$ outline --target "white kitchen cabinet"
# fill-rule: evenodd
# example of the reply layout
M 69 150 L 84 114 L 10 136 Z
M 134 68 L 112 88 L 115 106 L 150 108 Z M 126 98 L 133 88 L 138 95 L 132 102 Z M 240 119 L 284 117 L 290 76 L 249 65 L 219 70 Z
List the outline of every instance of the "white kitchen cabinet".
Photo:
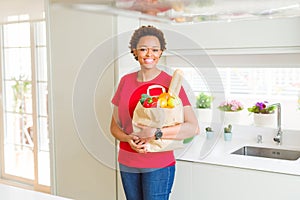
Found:
M 295 18 L 293 18 L 250 20 L 226 22 L 214 22 L 190 24 L 191 23 L 181 24 L 177 24 L 157 23 L 149 21 L 141 21 L 143 25 L 150 24 L 158 27 L 158 28 L 170 30 L 179 33 L 192 40 L 204 49 L 227 49 L 227 51 L 238 49 L 244 49 L 246 48 L 255 50 L 257 48 L 268 48 L 265 50 L 276 48 L 285 48 L 287 47 L 292 48 L 300 46 L 300 16 Z M 185 45 L 180 40 L 176 42 L 181 46 Z M 185 49 L 193 49 L 196 47 L 187 47 Z M 167 40 L 170 35 L 166 35 Z
M 170 199 L 175 200 L 190 200 L 192 197 L 192 193 L 193 189 L 191 179 L 192 181 L 192 166 L 191 162 L 189 162 L 177 161 L 176 166 L 175 180 L 174 183 L 173 188 Z
M 298 187 L 300 183 L 300 177 L 298 176 L 253 170 L 209 164 L 181 161 L 177 161 L 177 170 L 176 179 L 171 199 L 178 200 L 184 199 L 185 200 L 194 200 L 205 199 L 216 200 L 220 199 L 225 200 L 239 199 L 248 200 L 261 200 L 270 199 L 274 200 L 291 199 L 300 199 L 300 191 Z

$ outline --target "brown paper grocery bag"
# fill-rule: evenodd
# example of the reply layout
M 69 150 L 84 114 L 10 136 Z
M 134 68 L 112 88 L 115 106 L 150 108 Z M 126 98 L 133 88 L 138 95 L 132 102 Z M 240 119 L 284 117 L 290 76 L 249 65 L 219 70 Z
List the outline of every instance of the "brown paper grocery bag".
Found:
M 182 85 L 183 73 L 181 70 L 178 69 L 174 71 L 171 82 L 170 81 L 169 89 L 168 93 L 172 96 L 178 99 L 179 104 L 172 108 L 145 108 L 139 101 L 133 113 L 133 120 L 132 118 L 134 132 L 138 132 L 139 128 L 135 126 L 138 124 L 143 125 L 155 128 L 161 128 L 169 126 L 173 126 L 184 122 L 184 114 L 182 102 L 178 96 Z M 160 140 L 154 140 L 149 142 L 147 149 L 149 152 L 153 152 L 168 151 L 173 150 L 184 147 L 184 140 L 158 139 Z M 161 87 L 162 86 L 152 85 L 147 89 L 147 94 L 150 95 L 150 90 L 157 87 Z
M 183 123 L 184 119 L 183 107 L 180 99 L 180 104 L 175 106 L 174 108 L 145 108 L 139 101 L 136 107 L 133 114 L 133 131 L 138 133 L 139 129 L 135 124 L 138 124 L 155 128 L 160 128 L 168 126 L 173 126 L 177 124 Z M 183 140 L 160 139 L 158 140 L 154 140 L 149 142 L 147 148 L 147 152 L 154 152 L 169 151 L 181 148 L 185 147 L 184 146 Z
M 181 103 L 173 108 L 158 108 L 160 107 L 154 108 L 145 108 L 139 101 L 134 111 L 132 120 L 134 124 L 139 124 L 151 127 L 157 128 L 161 128 L 167 126 L 172 126 L 181 123 L 183 123 L 184 119 L 183 107 L 181 101 L 179 102 Z
M 170 151 L 183 148 L 184 146 L 183 140 L 176 140 L 164 139 L 161 139 L 157 140 L 153 140 L 148 143 L 146 148 L 148 152 L 157 152 Z

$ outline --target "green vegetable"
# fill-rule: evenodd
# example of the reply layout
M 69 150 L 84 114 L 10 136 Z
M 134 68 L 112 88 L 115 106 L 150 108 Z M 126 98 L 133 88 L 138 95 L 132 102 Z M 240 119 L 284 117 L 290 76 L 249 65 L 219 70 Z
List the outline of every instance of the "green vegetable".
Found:
M 152 97 L 147 94 L 142 94 L 140 100 L 141 104 L 144 104 L 144 102 L 147 98 Z
M 187 138 L 183 140 L 183 144 L 186 144 L 191 142 L 194 138 L 194 135 L 193 137 Z

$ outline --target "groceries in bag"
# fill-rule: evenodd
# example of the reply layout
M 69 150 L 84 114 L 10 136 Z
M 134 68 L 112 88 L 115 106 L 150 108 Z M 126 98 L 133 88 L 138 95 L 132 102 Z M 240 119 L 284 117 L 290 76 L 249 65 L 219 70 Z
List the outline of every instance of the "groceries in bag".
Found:
M 168 91 L 161 85 L 152 85 L 148 87 L 146 94 L 142 94 L 140 99 L 133 113 L 133 131 L 138 133 L 139 129 L 138 124 L 155 128 L 160 128 L 177 125 L 184 122 L 184 112 L 182 103 L 178 95 L 180 91 L 182 83 L 183 74 L 181 70 L 176 70 L 173 75 Z M 153 152 L 168 151 L 183 148 L 186 140 L 164 139 L 150 141 L 147 147 L 147 152 Z M 151 90 L 158 88 L 162 90 L 161 94 L 157 96 L 151 96 Z

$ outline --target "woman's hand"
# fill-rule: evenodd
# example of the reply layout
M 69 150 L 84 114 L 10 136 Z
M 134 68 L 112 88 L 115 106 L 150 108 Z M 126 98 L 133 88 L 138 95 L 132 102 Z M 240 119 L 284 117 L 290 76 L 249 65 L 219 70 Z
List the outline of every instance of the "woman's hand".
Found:
M 134 150 L 139 153 L 146 153 L 147 151 L 148 142 L 155 139 L 155 134 L 156 128 L 153 128 L 146 126 L 138 124 L 136 124 L 136 128 L 137 127 L 141 130 L 138 132 L 134 132 L 130 135 L 131 139 L 128 142 L 133 150 Z
M 128 142 L 132 149 L 139 153 L 145 153 L 147 152 L 146 145 L 147 142 L 143 139 L 141 139 L 137 136 L 132 134 L 127 136 L 129 136 L 129 138 Z

